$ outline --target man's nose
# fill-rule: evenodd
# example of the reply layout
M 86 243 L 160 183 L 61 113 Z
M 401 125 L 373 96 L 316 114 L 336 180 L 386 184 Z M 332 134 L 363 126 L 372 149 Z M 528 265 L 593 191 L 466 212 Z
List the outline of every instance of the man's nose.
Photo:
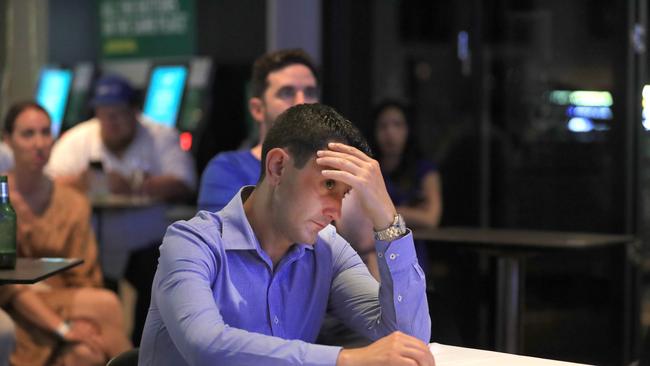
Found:
M 45 148 L 49 143 L 49 137 L 45 136 L 41 134 L 37 134 L 35 138 L 35 146 L 38 148 Z
M 294 105 L 303 104 L 305 103 L 305 95 L 304 91 L 297 91 L 294 100 Z
M 341 213 L 342 201 L 342 197 L 330 196 L 323 211 L 324 215 L 328 217 L 329 221 L 335 221 L 340 219 Z

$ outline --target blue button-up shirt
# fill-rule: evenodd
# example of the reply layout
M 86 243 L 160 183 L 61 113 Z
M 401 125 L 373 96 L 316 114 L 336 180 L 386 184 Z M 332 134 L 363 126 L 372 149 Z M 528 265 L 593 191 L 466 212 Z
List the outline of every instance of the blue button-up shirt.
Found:
M 160 249 L 161 253 L 152 291 L 152 299 L 141 343 L 139 365 L 335 365 L 341 348 L 314 344 L 327 307 L 348 326 L 374 340 L 399 330 L 428 342 L 430 335 L 430 321 L 426 299 L 424 275 L 417 262 L 411 234 L 389 243 L 380 241 L 376 242 L 382 286 L 372 277 L 356 252 L 329 226 L 320 232 L 315 244 L 294 244 L 274 269 L 269 256 L 263 251 L 244 213 L 241 193 L 253 187 L 244 187 L 223 210 L 217 213 L 201 211 L 191 220 L 177 222 L 169 227 Z
M 209 161 L 202 174 L 199 188 L 197 205 L 200 210 L 206 210 L 215 212 L 223 209 L 243 186 L 248 185 L 255 185 L 260 177 L 261 169 L 261 162 L 248 150 L 241 150 L 237 151 L 230 151 L 219 153 Z

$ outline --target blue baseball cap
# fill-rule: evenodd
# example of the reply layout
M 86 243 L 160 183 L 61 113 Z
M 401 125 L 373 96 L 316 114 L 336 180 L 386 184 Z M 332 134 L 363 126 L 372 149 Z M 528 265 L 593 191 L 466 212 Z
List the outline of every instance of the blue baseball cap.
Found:
M 130 103 L 134 100 L 135 92 L 128 81 L 122 77 L 117 75 L 108 75 L 99 79 L 96 84 L 95 87 L 94 97 L 90 102 L 93 107 L 126 103 Z

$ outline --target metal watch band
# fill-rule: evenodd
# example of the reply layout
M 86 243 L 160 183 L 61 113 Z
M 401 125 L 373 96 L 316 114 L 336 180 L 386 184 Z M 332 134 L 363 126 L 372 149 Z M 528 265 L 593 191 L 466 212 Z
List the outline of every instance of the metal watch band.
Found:
M 386 229 L 374 232 L 374 236 L 375 240 L 384 241 L 392 241 L 402 236 L 406 233 L 406 229 L 404 221 L 400 214 L 396 214 L 394 218 L 393 223 Z

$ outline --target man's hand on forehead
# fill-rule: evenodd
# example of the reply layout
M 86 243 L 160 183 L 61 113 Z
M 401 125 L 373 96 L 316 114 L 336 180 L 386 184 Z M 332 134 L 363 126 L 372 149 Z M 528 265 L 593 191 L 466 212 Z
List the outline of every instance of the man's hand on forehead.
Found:
M 325 177 L 345 183 L 357 191 L 362 206 L 367 216 L 372 220 L 375 230 L 381 230 L 387 228 L 393 221 L 396 210 L 387 192 L 378 162 L 356 148 L 340 143 L 333 142 L 328 144 L 328 150 L 318 150 L 316 163 L 324 168 L 321 173 Z

